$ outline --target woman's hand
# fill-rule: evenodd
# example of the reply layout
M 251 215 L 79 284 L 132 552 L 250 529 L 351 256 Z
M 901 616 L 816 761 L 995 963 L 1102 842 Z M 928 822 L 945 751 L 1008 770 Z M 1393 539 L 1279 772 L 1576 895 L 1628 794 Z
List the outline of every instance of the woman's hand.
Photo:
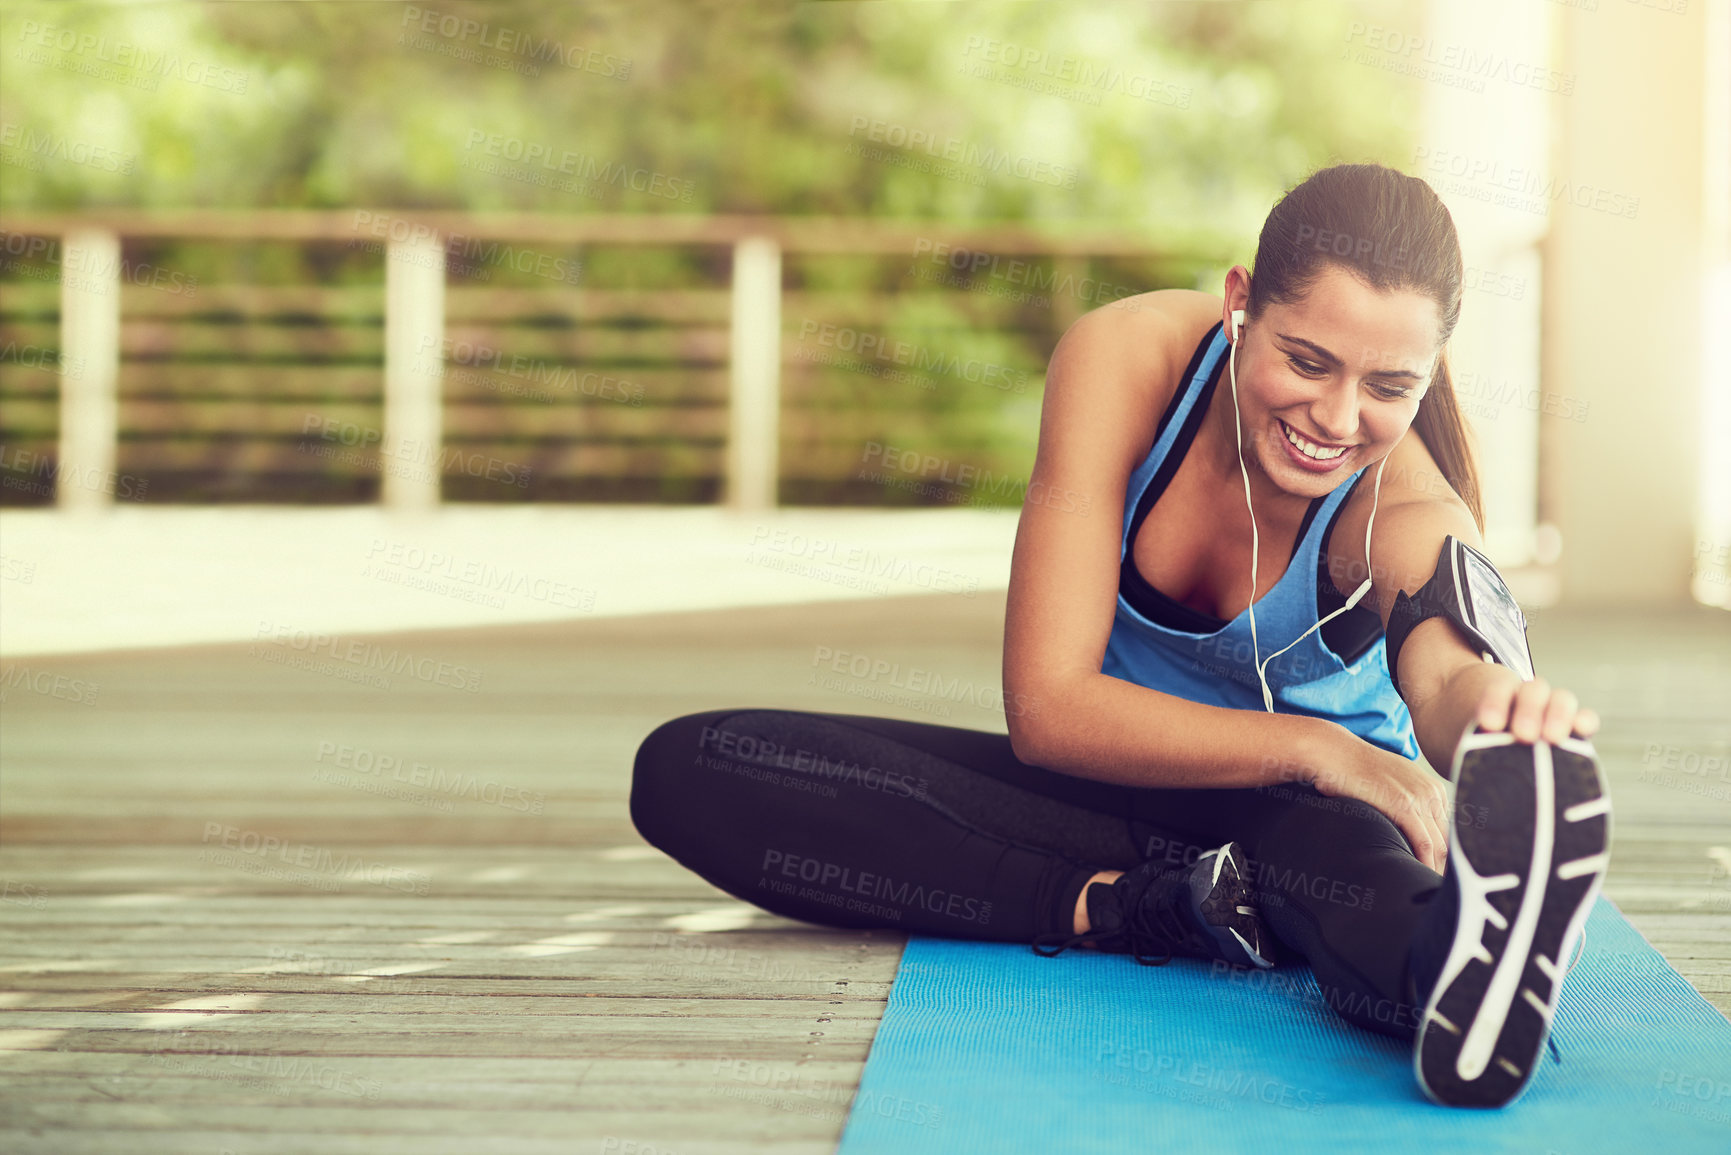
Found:
M 1415 737 L 1426 758 L 1438 769 L 1451 768 L 1462 739 L 1476 727 L 1481 732 L 1508 732 L 1516 741 L 1558 743 L 1572 734 L 1587 739 L 1598 731 L 1600 719 L 1596 712 L 1580 707 L 1575 695 L 1540 678 L 1525 682 L 1509 667 L 1475 658 L 1458 657 L 1453 669 L 1439 676 L 1433 664 L 1431 685 L 1411 685 L 1407 699 Z M 1405 648 L 1400 656 L 1404 669 L 1408 662 Z M 1432 643 L 1441 644 L 1447 637 L 1435 637 Z
M 1448 848 L 1448 798 L 1443 778 L 1421 764 L 1388 752 L 1335 725 L 1330 727 L 1317 755 L 1308 760 L 1314 771 L 1310 782 L 1319 793 L 1356 798 L 1386 815 L 1402 832 L 1420 861 L 1441 873 Z M 1466 702 L 1475 704 L 1468 719 L 1484 731 L 1507 731 L 1521 742 L 1556 742 L 1572 735 L 1586 739 L 1598 731 L 1600 720 L 1595 711 L 1580 707 L 1576 695 L 1565 689 L 1552 687 L 1542 677 L 1523 682 L 1502 666 L 1480 663 L 1460 669 L 1456 682 L 1465 683 Z
M 1385 814 L 1404 835 L 1418 860 L 1441 874 L 1448 849 L 1448 802 L 1444 779 L 1422 764 L 1383 749 L 1330 722 L 1320 752 L 1309 760 L 1313 771 L 1310 783 L 1320 794 L 1354 798 Z
M 1512 678 L 1490 681 L 1481 688 L 1474 718 L 1481 731 L 1507 731 L 1520 741 L 1555 743 L 1569 736 L 1588 738 L 1598 731 L 1600 719 L 1595 711 L 1580 706 L 1574 693 L 1560 687 L 1554 688 L 1541 676 L 1525 682 Z

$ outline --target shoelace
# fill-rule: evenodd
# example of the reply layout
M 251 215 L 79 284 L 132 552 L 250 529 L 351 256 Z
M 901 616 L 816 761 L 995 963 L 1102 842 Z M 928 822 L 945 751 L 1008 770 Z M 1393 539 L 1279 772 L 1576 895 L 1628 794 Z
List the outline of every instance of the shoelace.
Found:
M 1195 943 L 1195 935 L 1178 911 L 1177 902 L 1189 900 L 1188 886 L 1179 878 L 1151 909 L 1146 909 L 1143 900 L 1146 888 L 1135 896 L 1130 915 L 1130 929 L 1127 936 L 1132 955 L 1140 965 L 1166 965 L 1175 956 L 1169 951 L 1157 958 L 1150 952 L 1145 955 L 1141 948 L 1145 942 L 1163 943 L 1174 946 Z
M 1178 945 L 1193 942 L 1197 939 L 1178 910 L 1177 903 L 1188 898 L 1188 887 L 1179 878 L 1151 909 L 1146 909 L 1143 900 L 1147 890 L 1157 879 L 1151 879 L 1133 894 L 1124 894 L 1128 910 L 1123 925 L 1117 930 L 1106 932 L 1093 929 L 1067 937 L 1055 934 L 1041 936 L 1032 942 L 1032 950 L 1043 957 L 1053 957 L 1074 946 L 1089 940 L 1122 943 L 1140 965 L 1166 965 L 1174 956 L 1170 951 L 1158 956 L 1141 948 L 1149 942 Z M 1057 948 L 1049 950 L 1042 948 L 1057 940 Z

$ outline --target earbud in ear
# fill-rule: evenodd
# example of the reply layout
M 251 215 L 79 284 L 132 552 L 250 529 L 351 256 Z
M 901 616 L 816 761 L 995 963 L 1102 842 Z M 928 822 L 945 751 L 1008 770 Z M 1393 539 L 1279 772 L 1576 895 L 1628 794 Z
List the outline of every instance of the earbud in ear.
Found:
M 1232 311 L 1230 315 L 1232 324 L 1231 339 L 1236 341 L 1238 337 L 1240 329 L 1245 320 L 1245 311 L 1242 309 L 1237 309 Z

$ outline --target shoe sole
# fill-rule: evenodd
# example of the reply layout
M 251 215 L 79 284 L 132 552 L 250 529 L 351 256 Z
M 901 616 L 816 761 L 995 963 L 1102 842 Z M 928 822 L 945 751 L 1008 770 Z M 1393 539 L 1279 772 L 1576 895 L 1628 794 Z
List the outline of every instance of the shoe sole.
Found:
M 1245 958 L 1225 960 L 1237 965 L 1266 969 L 1274 967 L 1272 937 L 1252 900 L 1253 888 L 1249 882 L 1242 848 L 1235 842 L 1230 842 L 1218 850 L 1207 852 L 1215 857 L 1212 880 L 1214 887 L 1202 904 L 1202 917 L 1211 927 L 1228 932 Z M 1232 943 L 1222 942 L 1222 951 L 1232 951 Z M 1230 875 L 1223 886 L 1222 879 L 1230 871 Z
M 1449 952 L 1426 1006 L 1414 1044 L 1414 1074 L 1428 1098 L 1441 1105 L 1499 1107 L 1517 1098 L 1528 1084 L 1548 1036 L 1564 977 L 1564 959 L 1577 941 L 1603 881 L 1609 860 L 1610 799 L 1592 744 L 1578 739 L 1528 745 L 1503 732 L 1468 732 L 1457 749 L 1451 777 L 1457 789 L 1449 827 L 1449 855 L 1444 885 L 1454 885 L 1458 914 Z M 1462 813 L 1485 815 L 1485 825 L 1459 825 Z

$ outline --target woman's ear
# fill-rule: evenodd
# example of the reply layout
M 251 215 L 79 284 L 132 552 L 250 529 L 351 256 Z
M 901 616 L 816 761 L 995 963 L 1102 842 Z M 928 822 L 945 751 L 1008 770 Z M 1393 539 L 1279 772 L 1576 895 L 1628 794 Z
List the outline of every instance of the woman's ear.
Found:
M 1233 323 L 1232 316 L 1234 312 L 1247 313 L 1250 282 L 1250 272 L 1242 265 L 1234 265 L 1226 275 L 1223 286 L 1223 295 L 1225 302 L 1225 314 L 1222 321 L 1229 335 L 1233 333 Z M 1239 319 L 1241 326 L 1245 319 L 1241 316 Z

